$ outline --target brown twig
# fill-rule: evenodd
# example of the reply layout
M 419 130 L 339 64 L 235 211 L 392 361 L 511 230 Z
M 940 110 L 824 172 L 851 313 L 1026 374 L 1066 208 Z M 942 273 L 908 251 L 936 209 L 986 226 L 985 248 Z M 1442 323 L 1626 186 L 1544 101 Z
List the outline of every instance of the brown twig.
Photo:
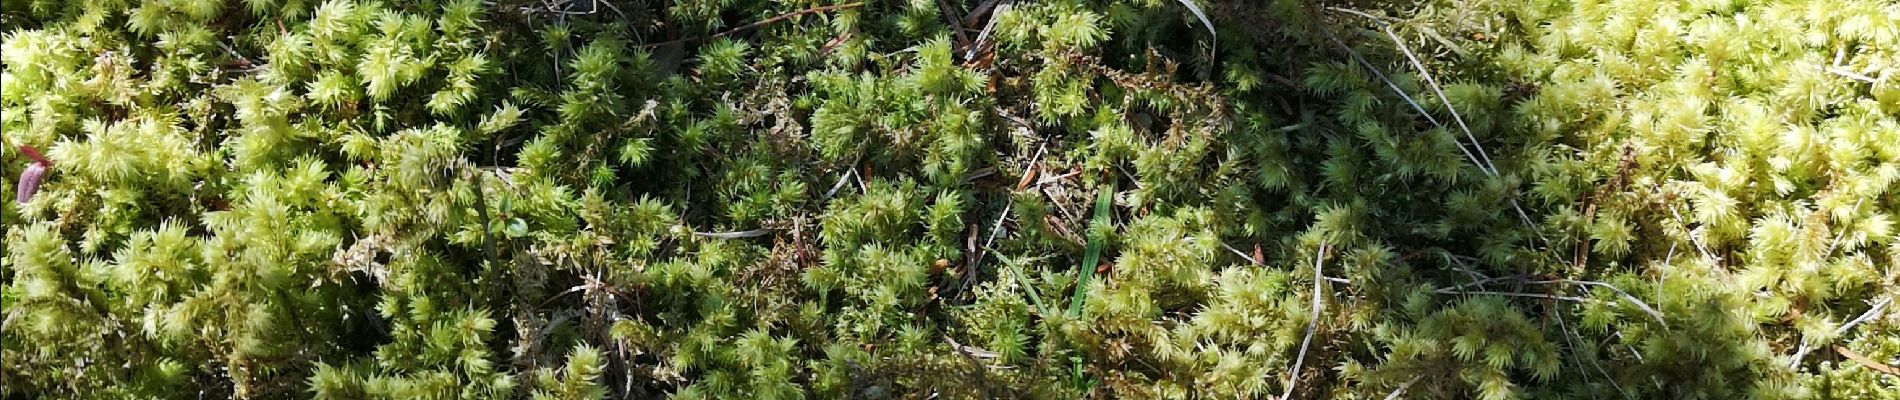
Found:
M 961 26 L 966 27 L 972 27 L 981 21 L 977 18 L 987 13 L 996 6 L 999 0 L 988 0 L 979 4 L 966 15 L 961 22 Z
M 974 44 L 968 36 L 959 25 L 959 20 L 963 18 L 957 16 L 955 11 L 950 3 L 943 0 L 937 0 L 937 2 L 940 12 L 949 28 L 952 32 L 956 39 L 957 47 L 970 46 Z
M 844 4 L 809 8 L 779 15 L 708 36 L 681 39 L 642 45 L 643 48 L 656 48 L 671 45 L 703 41 L 728 36 L 734 34 L 759 28 L 768 25 L 804 15 L 821 13 L 864 6 L 864 1 Z

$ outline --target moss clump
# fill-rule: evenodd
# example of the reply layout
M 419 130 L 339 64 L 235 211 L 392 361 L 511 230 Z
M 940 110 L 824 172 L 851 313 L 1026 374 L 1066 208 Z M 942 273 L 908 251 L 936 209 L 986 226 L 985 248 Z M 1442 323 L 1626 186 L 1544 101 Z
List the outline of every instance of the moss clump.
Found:
M 1020 398 L 1900 398 L 1893 362 L 1900 353 L 1900 245 L 1893 226 L 1900 204 L 1900 5 L 1879 1 L 1488 1 L 1385 4 L 1266 1 L 1179 1 L 301 0 L 0 1 L 0 198 L 30 200 L 0 203 L 1 397 L 15 398 Z

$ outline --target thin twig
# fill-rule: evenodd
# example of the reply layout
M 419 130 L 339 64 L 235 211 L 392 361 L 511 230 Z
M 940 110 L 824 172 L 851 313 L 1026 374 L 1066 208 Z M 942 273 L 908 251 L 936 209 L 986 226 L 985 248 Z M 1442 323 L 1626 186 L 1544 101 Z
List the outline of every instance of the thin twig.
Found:
M 1355 60 L 1402 98 L 1407 104 L 1412 106 L 1419 115 L 1425 118 L 1435 126 L 1443 126 L 1436 119 L 1393 81 L 1356 51 L 1347 45 L 1329 30 L 1324 31 L 1332 42 L 1345 51 Z M 1472 155 L 1459 143 L 1460 151 L 1466 151 L 1468 156 Z M 1469 157 L 1475 162 L 1476 157 Z
M 8 327 L 18 318 L 23 314 L 18 307 L 12 312 L 7 313 L 4 320 L 0 320 L 0 330 L 3 330 Z
M 972 347 L 962 345 L 945 333 L 941 336 L 956 352 L 965 356 L 976 371 L 977 383 L 985 398 L 995 398 L 990 392 L 990 384 L 987 377 L 988 370 L 985 363 L 979 360 L 979 358 L 989 359 L 997 357 L 995 353 Z
M 1439 121 L 1378 68 L 1372 64 L 1356 51 L 1346 44 L 1329 30 L 1323 31 L 1335 45 L 1344 50 L 1357 62 L 1369 71 L 1416 111 L 1422 117 L 1435 126 L 1444 127 L 1444 124 Z M 1472 153 L 1462 142 L 1454 141 L 1459 150 L 1473 163 L 1478 165 L 1481 171 L 1488 172 L 1476 154 Z
M 1027 165 L 1023 167 L 1023 176 L 1015 187 L 1018 191 L 1026 189 L 1031 179 L 1036 176 L 1041 168 L 1039 164 L 1040 160 L 1044 153 L 1047 143 L 1038 144 L 1038 148 Z
M 988 253 L 991 252 L 990 248 L 999 233 L 1013 206 L 1013 197 L 1006 196 L 1006 205 L 998 219 L 993 226 L 990 234 L 983 245 L 973 250 L 973 253 L 969 260 L 968 273 L 960 286 L 965 286 L 975 279 L 979 267 L 981 262 Z M 998 260 L 1002 259 L 1002 254 L 997 254 Z M 962 291 L 962 287 L 958 288 Z
M 1488 283 L 1497 279 L 1489 276 L 1472 268 L 1457 256 L 1450 253 L 1441 251 L 1439 254 L 1446 259 L 1452 269 L 1459 271 L 1471 276 L 1474 281 L 1468 285 L 1476 286 L 1482 288 L 1484 283 Z
M 1476 149 L 1478 157 L 1483 161 L 1479 168 L 1485 171 L 1494 178 L 1501 176 L 1496 166 L 1454 106 L 1450 103 L 1441 86 L 1434 77 L 1403 41 L 1388 24 L 1382 27 L 1382 31 L 1387 35 L 1402 52 L 1425 80 L 1440 100 L 1471 144 Z M 1537 227 L 1535 222 L 1518 202 L 1516 196 L 1512 196 L 1510 203 L 1513 209 L 1523 223 L 1539 236 L 1541 241 L 1550 242 Z
M 626 18 L 626 14 L 609 0 L 595 0 L 594 4 L 594 8 L 598 8 L 600 4 L 604 4 L 618 16 L 622 18 Z
M 968 44 L 972 43 L 969 37 L 963 31 L 958 24 L 959 20 L 962 18 L 955 15 L 956 11 L 951 8 L 951 4 L 943 0 L 937 0 L 939 11 L 951 31 L 956 38 L 956 41 L 961 44 Z
M 856 175 L 856 166 L 863 159 L 863 154 L 861 151 L 846 167 L 846 171 L 826 194 L 824 199 L 829 200 L 846 184 Z
M 1801 361 L 1811 349 L 1809 344 L 1804 340 L 1799 346 L 1796 352 L 1790 360 L 1789 367 L 1791 369 L 1799 367 Z
M 1323 242 L 1316 253 L 1313 265 L 1314 273 L 1313 293 L 1309 307 L 1311 310 L 1309 322 L 1297 356 L 1296 361 L 1289 373 L 1288 381 L 1279 399 L 1289 399 L 1298 381 L 1299 372 L 1303 367 L 1303 362 L 1312 339 L 1316 330 L 1324 305 L 1321 292 L 1323 278 L 1322 263 L 1325 255 L 1329 249 L 1329 245 Z
M 958 182 L 961 184 L 969 184 L 977 180 L 997 174 L 997 170 L 994 166 L 981 169 L 968 174 Z
M 993 225 L 991 233 L 986 239 L 983 248 L 988 249 L 994 242 L 1001 230 L 1002 224 L 1006 221 L 1013 206 L 1013 196 L 1006 203 L 1005 207 L 995 223 Z M 979 261 L 982 254 L 979 254 Z
M 1437 95 L 1461 130 L 1477 151 L 1475 155 L 1461 143 L 1454 141 L 1462 153 L 1482 171 L 1494 178 L 1500 176 L 1494 163 L 1456 109 L 1451 104 L 1436 80 L 1413 53 L 1391 29 L 1391 24 L 1369 14 L 1348 9 L 1329 7 L 1330 10 L 1348 13 L 1368 18 L 1379 24 L 1382 30 L 1404 54 Z M 1432 117 L 1406 93 L 1356 52 L 1352 50 L 1328 30 L 1328 37 L 1342 48 L 1346 49 L 1353 57 L 1382 80 L 1416 110 L 1435 126 L 1444 127 L 1444 125 Z M 1542 241 L 1549 242 L 1541 231 L 1537 231 L 1535 222 L 1524 209 L 1514 196 L 1510 201 L 1512 208 L 1522 222 L 1532 229 Z
M 1474 282 L 1470 285 L 1477 286 L 1492 282 L 1518 279 L 1520 284 L 1569 284 L 1605 287 L 1617 293 L 1647 314 L 1653 317 L 1666 328 L 1667 324 L 1662 314 L 1657 310 L 1639 299 L 1612 285 L 1602 282 L 1565 279 L 1530 281 L 1522 280 L 1523 275 L 1487 279 Z M 1447 287 L 1434 290 L 1439 294 L 1485 294 L 1506 296 L 1539 298 L 1583 302 L 1597 302 L 1587 298 L 1531 293 L 1483 291 L 1465 291 L 1458 287 Z
M 1039 186 L 1052 183 L 1079 175 L 1081 171 L 1078 170 L 1060 175 L 1045 177 L 1038 180 L 1035 184 Z
M 1518 283 L 1522 283 L 1528 275 L 1524 274 L 1517 274 L 1519 275 L 1514 275 L 1488 278 L 1472 282 L 1466 285 L 1482 288 L 1486 284 L 1504 281 L 1514 281 Z
M 947 343 L 955 350 L 959 352 L 975 358 L 986 359 L 994 359 L 1001 356 L 997 353 L 973 346 L 962 345 L 946 334 L 943 337 Z

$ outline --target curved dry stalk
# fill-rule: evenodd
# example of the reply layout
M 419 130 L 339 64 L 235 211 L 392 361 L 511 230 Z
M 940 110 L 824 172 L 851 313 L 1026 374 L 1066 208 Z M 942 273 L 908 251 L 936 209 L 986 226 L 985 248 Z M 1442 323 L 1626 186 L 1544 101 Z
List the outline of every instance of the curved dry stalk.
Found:
M 1594 281 L 1584 281 L 1565 279 L 1557 280 L 1531 281 L 1525 283 L 1534 284 L 1549 284 L 1560 283 L 1593 286 L 1605 287 L 1615 292 L 1634 305 L 1657 320 L 1666 329 L 1668 326 L 1663 316 L 1659 311 L 1626 292 L 1614 286 L 1607 283 Z
M 1499 176 L 1495 165 L 1462 118 L 1460 114 L 1450 102 L 1435 78 L 1424 66 L 1415 55 L 1391 29 L 1389 25 L 1382 26 L 1382 31 L 1391 39 L 1418 71 L 1441 101 L 1465 135 L 1477 152 L 1483 163 L 1481 167 L 1494 177 Z
M 694 232 L 693 234 L 698 236 L 716 239 L 732 239 L 756 237 L 765 235 L 771 231 L 765 229 L 755 229 L 751 230 L 730 232 L 719 232 L 715 233 L 709 232 Z
M 1298 381 L 1299 373 L 1303 366 L 1304 359 L 1317 327 L 1324 305 L 1321 295 L 1321 286 L 1324 279 L 1322 268 L 1322 261 L 1329 248 L 1329 244 L 1323 243 L 1315 255 L 1313 266 L 1314 274 L 1313 292 L 1310 305 L 1311 312 L 1308 326 L 1301 344 L 1295 363 L 1289 373 L 1287 383 L 1279 399 L 1289 399 Z
M 1403 392 L 1423 378 L 1423 376 L 1418 376 L 1401 385 L 1382 399 L 1387 400 L 1393 400 L 1398 398 Z
M 1835 330 L 1834 336 L 1839 337 L 1858 325 L 1876 317 L 1883 311 L 1885 307 L 1891 304 L 1892 298 L 1886 298 L 1877 302 L 1868 310 Z M 1794 368 L 1798 367 L 1801 361 L 1813 348 L 1808 342 L 1804 339 L 1790 361 L 1789 368 Z

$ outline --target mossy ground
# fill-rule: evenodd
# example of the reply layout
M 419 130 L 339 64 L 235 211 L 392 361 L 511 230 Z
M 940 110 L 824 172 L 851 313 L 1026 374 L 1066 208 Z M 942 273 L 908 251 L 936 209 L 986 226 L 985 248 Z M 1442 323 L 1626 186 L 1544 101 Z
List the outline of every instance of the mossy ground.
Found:
M 1275 398 L 1845 398 L 1900 399 L 1900 240 L 1900 3 L 1887 0 L 1507 0 L 1388 2 L 1109 0 L 889 1 L 609 0 L 0 0 L 1 199 L 38 180 L 29 202 L 0 204 L 5 247 L 0 263 L 0 396 L 11 398 Z M 23 147 L 41 150 L 50 165 L 42 180 L 28 177 Z

